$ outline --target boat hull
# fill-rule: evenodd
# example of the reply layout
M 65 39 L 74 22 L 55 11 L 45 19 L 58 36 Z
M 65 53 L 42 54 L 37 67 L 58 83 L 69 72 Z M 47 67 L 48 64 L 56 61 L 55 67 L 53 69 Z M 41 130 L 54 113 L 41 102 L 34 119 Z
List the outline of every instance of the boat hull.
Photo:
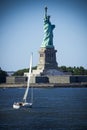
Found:
M 14 104 L 13 105 L 14 110 L 15 109 L 19 109 L 20 107 L 20 105 Z
M 16 102 L 18 103 L 14 103 L 13 106 L 14 109 L 19 109 L 21 107 L 32 107 L 32 103 L 24 102 Z

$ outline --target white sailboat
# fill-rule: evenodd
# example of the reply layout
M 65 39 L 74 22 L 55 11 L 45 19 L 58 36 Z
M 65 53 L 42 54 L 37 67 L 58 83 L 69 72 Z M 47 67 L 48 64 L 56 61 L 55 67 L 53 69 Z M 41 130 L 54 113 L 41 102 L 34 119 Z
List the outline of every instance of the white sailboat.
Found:
M 19 109 L 21 107 L 26 106 L 30 106 L 31 107 L 33 103 L 33 89 L 32 87 L 31 96 L 31 102 L 28 103 L 26 99 L 27 99 L 29 89 L 30 83 L 30 79 L 32 68 L 32 61 L 33 55 L 32 53 L 30 60 L 30 67 L 28 75 L 27 87 L 25 93 L 24 94 L 23 101 L 21 102 L 15 102 L 13 105 L 14 110 L 15 109 Z

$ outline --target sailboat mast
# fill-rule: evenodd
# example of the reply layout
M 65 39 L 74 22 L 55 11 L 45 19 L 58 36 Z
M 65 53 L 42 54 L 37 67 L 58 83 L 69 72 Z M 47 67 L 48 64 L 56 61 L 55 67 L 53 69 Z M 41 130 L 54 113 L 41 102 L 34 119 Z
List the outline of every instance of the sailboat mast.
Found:
M 25 102 L 28 94 L 30 82 L 30 79 L 32 67 L 32 59 L 33 55 L 32 53 L 30 60 L 30 66 L 28 76 L 27 86 L 23 99 Z

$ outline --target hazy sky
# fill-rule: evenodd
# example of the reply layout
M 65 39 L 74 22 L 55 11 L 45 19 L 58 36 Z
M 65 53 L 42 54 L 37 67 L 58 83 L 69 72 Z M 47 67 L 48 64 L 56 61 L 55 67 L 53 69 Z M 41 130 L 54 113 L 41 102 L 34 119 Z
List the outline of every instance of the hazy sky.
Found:
M 25 68 L 29 68 L 29 60 L 31 52 L 33 52 L 33 66 L 37 65 L 39 60 L 39 56 L 38 52 L 42 43 L 43 39 L 43 27 L 44 7 L 47 6 L 48 8 L 48 14 L 51 15 L 51 23 L 56 25 L 56 27 L 54 30 L 54 38 L 53 42 L 54 42 L 55 49 L 57 49 L 57 61 L 59 66 L 65 65 L 66 66 L 82 66 L 86 68 L 87 70 L 87 0 L 0 0 L 0 67 L 4 70 L 9 71 L 13 70 L 14 71 Z

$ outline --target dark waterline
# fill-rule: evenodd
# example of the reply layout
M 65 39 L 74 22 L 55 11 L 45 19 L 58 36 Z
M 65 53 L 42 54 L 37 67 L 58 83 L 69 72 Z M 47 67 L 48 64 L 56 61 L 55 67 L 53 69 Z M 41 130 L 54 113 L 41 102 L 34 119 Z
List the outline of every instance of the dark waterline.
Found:
M 86 130 L 87 128 L 87 88 L 44 88 L 34 88 L 34 103 L 32 108 L 22 108 L 18 110 L 14 110 L 11 105 L 15 102 L 13 101 L 21 101 L 22 98 L 25 90 L 25 88 L 8 88 L 6 89 L 0 89 L 0 130 Z

